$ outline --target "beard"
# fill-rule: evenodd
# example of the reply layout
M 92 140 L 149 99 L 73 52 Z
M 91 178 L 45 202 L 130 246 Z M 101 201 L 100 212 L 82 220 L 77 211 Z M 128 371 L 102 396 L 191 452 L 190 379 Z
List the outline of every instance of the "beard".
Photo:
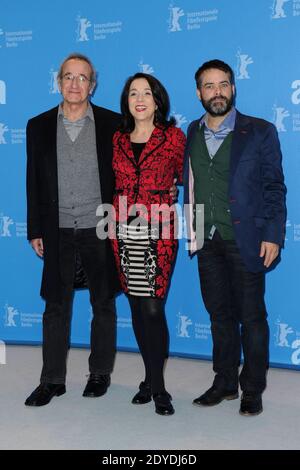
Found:
M 202 104 L 204 108 L 210 115 L 214 117 L 219 116 L 223 116 L 227 114 L 230 110 L 232 108 L 234 99 L 233 94 L 232 94 L 230 98 L 228 98 L 222 95 L 209 99 L 211 100 L 206 100 L 202 99 Z

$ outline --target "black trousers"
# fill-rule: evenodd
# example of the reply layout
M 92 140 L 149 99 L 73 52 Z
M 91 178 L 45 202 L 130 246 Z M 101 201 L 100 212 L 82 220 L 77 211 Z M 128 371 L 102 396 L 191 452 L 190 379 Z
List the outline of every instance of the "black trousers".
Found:
M 61 302 L 47 302 L 43 318 L 43 366 L 41 376 L 41 382 L 58 383 L 65 383 L 67 355 L 70 343 L 70 329 L 74 291 L 75 259 L 76 251 L 79 253 L 84 271 L 87 277 L 93 314 L 91 325 L 91 352 L 89 358 L 89 373 L 108 374 L 112 371 L 115 357 L 116 345 L 116 318 L 114 290 L 106 271 L 107 246 L 107 241 L 97 239 L 95 228 L 91 229 L 60 229 L 60 243 L 59 248 L 62 297 Z
M 205 306 L 210 316 L 213 345 L 213 368 L 215 373 L 214 386 L 228 390 L 237 389 L 240 381 L 241 390 L 260 393 L 266 388 L 266 374 L 269 362 L 269 329 L 267 321 L 267 314 L 264 301 L 265 281 L 265 272 L 252 273 L 247 270 L 242 260 L 235 241 L 223 241 L 217 231 L 212 240 L 205 240 L 203 248 L 198 252 L 198 265 L 201 290 Z M 239 368 L 242 348 L 244 359 L 243 366 L 239 377 Z

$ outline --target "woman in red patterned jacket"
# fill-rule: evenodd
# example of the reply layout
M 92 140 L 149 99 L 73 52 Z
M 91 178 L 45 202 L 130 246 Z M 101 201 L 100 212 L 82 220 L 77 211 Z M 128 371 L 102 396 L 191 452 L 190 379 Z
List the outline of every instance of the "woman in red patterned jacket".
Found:
M 123 119 L 121 130 L 115 133 L 113 141 L 114 146 L 113 167 L 116 178 L 116 192 L 113 203 L 116 213 L 116 237 L 112 242 L 122 288 L 128 297 L 132 314 L 132 322 L 135 335 L 145 365 L 145 378 L 132 400 L 133 404 L 142 404 L 150 402 L 153 396 L 156 412 L 163 415 L 174 414 L 170 396 L 165 389 L 163 373 L 164 362 L 168 352 L 168 329 L 165 318 L 164 305 L 178 242 L 175 235 L 175 222 L 176 216 L 170 208 L 173 202 L 170 192 L 175 177 L 180 184 L 182 178 L 183 156 L 185 141 L 185 136 L 181 130 L 175 127 L 175 118 L 168 120 L 169 106 L 169 97 L 163 85 L 153 76 L 138 72 L 127 80 L 121 96 L 121 108 Z

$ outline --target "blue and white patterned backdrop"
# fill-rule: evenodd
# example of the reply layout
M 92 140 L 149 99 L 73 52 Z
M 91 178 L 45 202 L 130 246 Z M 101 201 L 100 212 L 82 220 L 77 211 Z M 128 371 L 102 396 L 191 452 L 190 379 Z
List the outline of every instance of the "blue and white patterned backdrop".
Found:
M 88 55 L 95 64 L 99 74 L 99 83 L 93 99 L 94 103 L 119 111 L 119 95 L 126 78 L 137 71 L 152 73 L 164 83 L 170 95 L 172 111 L 184 132 L 190 122 L 204 112 L 195 95 L 194 72 L 202 62 L 214 58 L 219 58 L 231 64 L 236 73 L 237 107 L 241 112 L 271 120 L 277 127 L 282 148 L 288 195 L 288 215 L 286 245 L 279 268 L 268 275 L 266 300 L 269 314 L 271 363 L 282 366 L 300 368 L 300 287 L 299 283 L 300 261 L 300 59 L 300 0 L 153 0 L 149 2 L 138 0 L 91 0 L 87 2 L 80 0 L 65 1 L 57 0 L 1 0 L 0 7 L 0 308 L 0 341 L 17 343 L 40 343 L 43 302 L 39 296 L 42 262 L 35 256 L 26 239 L 25 180 L 26 157 L 25 144 L 25 126 L 29 118 L 58 104 L 60 100 L 56 79 L 59 64 L 70 52 L 78 51 Z M 170 346 L 172 354 L 209 358 L 211 354 L 211 337 L 208 317 L 201 300 L 195 259 L 190 262 L 182 240 L 167 304 L 167 314 L 171 338 Z M 87 291 L 75 295 L 72 335 L 72 345 L 84 346 L 89 344 L 89 330 L 91 315 Z M 136 346 L 131 327 L 131 321 L 126 299 L 121 296 L 118 300 L 118 345 L 120 349 L 136 350 Z

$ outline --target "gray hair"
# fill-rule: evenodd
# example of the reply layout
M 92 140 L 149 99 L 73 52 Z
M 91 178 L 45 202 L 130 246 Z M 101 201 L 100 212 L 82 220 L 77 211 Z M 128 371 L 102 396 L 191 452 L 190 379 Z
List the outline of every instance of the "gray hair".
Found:
M 90 59 L 86 56 L 82 54 L 77 52 L 73 52 L 66 57 L 60 66 L 59 71 L 57 76 L 58 80 L 62 80 L 63 68 L 66 62 L 73 59 L 78 60 L 84 61 L 85 62 L 90 66 L 91 70 L 91 74 L 90 81 L 91 85 L 95 86 L 97 79 L 97 74 L 94 66 Z

